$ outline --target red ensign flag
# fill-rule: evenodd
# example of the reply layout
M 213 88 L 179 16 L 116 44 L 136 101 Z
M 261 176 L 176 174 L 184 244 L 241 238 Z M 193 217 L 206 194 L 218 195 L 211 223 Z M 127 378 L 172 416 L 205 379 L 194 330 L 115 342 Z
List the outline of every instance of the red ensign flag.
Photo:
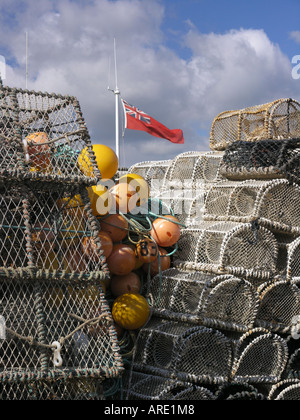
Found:
M 125 127 L 129 129 L 146 131 L 153 136 L 166 139 L 174 143 L 183 144 L 184 142 L 183 131 L 180 129 L 175 129 L 171 130 L 166 127 L 142 111 L 135 107 L 129 104 L 124 100 L 122 98 L 122 103 L 124 108 L 125 120 Z

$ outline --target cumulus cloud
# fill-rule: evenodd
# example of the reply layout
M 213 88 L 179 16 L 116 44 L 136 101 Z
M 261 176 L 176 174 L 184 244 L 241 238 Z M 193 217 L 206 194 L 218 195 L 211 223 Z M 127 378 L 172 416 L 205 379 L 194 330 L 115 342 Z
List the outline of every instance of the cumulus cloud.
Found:
M 29 37 L 29 88 L 78 96 L 93 141 L 114 146 L 114 97 L 107 89 L 108 82 L 114 88 L 113 59 L 113 38 L 117 39 L 118 85 L 124 98 L 170 128 L 180 128 L 184 130 L 185 145 L 175 145 L 165 140 L 158 140 L 144 133 L 126 129 L 121 156 L 121 166 L 129 165 L 137 161 L 169 159 L 184 151 L 209 149 L 209 130 L 214 117 L 221 111 L 239 108 L 290 96 L 295 97 L 300 96 L 299 88 L 291 76 L 291 63 L 277 45 L 273 44 L 263 30 L 236 29 L 224 34 L 202 34 L 191 21 L 186 32 L 178 41 L 191 52 L 189 57 L 184 59 L 166 46 L 163 24 L 165 10 L 161 1 L 135 0 L 99 0 L 95 1 L 71 0 L 0 0 L 0 53 L 7 58 L 7 85 L 25 87 L 25 30 Z M 109 79 L 109 57 L 111 61 L 111 70 Z

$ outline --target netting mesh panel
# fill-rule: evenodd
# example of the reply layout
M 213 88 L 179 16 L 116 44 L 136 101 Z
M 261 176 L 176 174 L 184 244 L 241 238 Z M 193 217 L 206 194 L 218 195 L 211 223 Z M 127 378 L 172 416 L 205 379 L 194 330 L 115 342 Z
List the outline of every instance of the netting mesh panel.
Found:
M 282 373 L 284 370 L 287 362 L 288 352 L 286 341 L 277 335 L 266 330 L 258 328 L 245 333 L 240 339 L 237 345 L 232 372 L 233 380 L 240 381 L 246 381 L 249 383 L 275 383 L 279 381 Z
M 204 383 L 222 383 L 228 379 L 232 361 L 232 351 L 231 342 L 221 332 L 203 327 L 197 327 L 191 328 L 190 325 L 178 322 L 152 319 L 147 326 L 140 331 L 137 341 L 133 363 L 133 368 L 136 370 L 170 378 L 176 376 L 177 380 L 190 382 L 201 381 Z
M 199 272 L 185 272 L 172 268 L 162 273 L 161 277 L 158 275 L 151 279 L 148 289 L 148 294 L 153 302 L 153 313 L 164 318 L 190 322 L 207 326 L 229 330 L 244 332 L 253 327 L 259 303 L 258 295 L 252 285 L 247 281 L 236 278 L 232 275 L 216 276 Z
M 201 182 L 206 183 L 211 183 L 220 181 L 223 178 L 220 173 L 220 165 L 222 161 L 223 156 L 223 152 L 217 152 L 212 151 L 206 152 L 201 153 L 195 163 L 192 176 L 192 180 L 194 184 Z
M 291 184 L 286 180 L 259 181 L 253 180 L 249 180 L 241 182 L 235 181 L 221 182 L 211 187 L 205 201 L 203 220 L 227 220 L 246 223 L 259 218 L 259 224 L 277 232 L 298 233 L 300 226 L 300 190 L 299 186 L 295 184 Z
M 68 400 L 72 401 L 77 400 L 103 400 L 102 383 L 102 379 L 84 378 L 75 378 L 73 379 L 54 379 L 56 381 L 46 380 L 6 383 L 1 383 L 0 388 L 0 392 L 1 400 L 18 400 L 35 401 L 52 400 L 57 401 L 64 400 Z
M 67 182 L 82 182 L 91 184 L 101 177 L 96 162 L 87 128 L 82 115 L 79 103 L 74 97 L 8 88 L 0 85 L 0 135 L 2 146 L 0 154 L 1 168 L 1 173 L 7 176 L 20 176 L 35 179 L 60 180 Z M 84 148 L 87 148 L 82 160 L 82 165 L 87 170 L 84 174 L 78 164 L 78 155 Z
M 168 189 L 169 182 L 179 180 L 183 182 L 184 180 L 188 180 L 192 181 L 195 166 L 198 160 L 201 155 L 205 154 L 205 152 L 187 152 L 180 154 L 173 160 L 165 177 L 165 184 Z
M 290 284 L 284 280 L 278 281 L 270 285 L 266 284 L 261 286 L 260 293 L 260 303 L 256 321 L 256 325 L 269 329 L 271 331 L 275 331 L 283 333 L 290 333 L 293 323 L 293 318 L 300 315 L 300 289 L 295 285 Z
M 300 283 L 300 238 L 297 238 L 290 244 L 288 248 L 287 269 L 287 278 L 294 283 Z
M 214 400 L 215 398 L 214 394 L 206 388 L 186 383 L 168 379 L 158 376 L 136 372 L 132 372 L 128 390 L 127 399 L 132 400 Z
M 210 222 L 204 222 L 200 229 L 184 229 L 182 236 L 178 242 L 178 250 L 175 256 L 175 265 L 185 268 L 197 270 L 204 270 L 219 273 L 230 273 L 239 276 L 252 277 L 261 279 L 268 278 L 276 272 L 276 268 L 278 253 L 278 245 L 275 237 L 271 232 L 266 229 L 261 227 L 257 228 L 251 224 L 242 224 L 231 222 L 226 222 L 214 224 Z
M 235 142 L 228 146 L 224 154 L 220 167 L 220 174 L 229 179 L 235 179 L 239 180 L 243 179 L 287 178 L 288 180 L 299 184 L 300 181 L 299 174 L 300 152 L 299 154 L 300 139 L 278 140 L 262 140 L 258 142 Z
M 0 342 L 1 363 L 0 368 L 1 381 L 35 380 L 59 377 L 63 379 L 90 376 L 106 378 L 118 375 L 122 369 L 122 362 L 120 357 L 116 334 L 109 308 L 99 283 L 91 283 L 87 285 L 83 283 L 69 283 L 65 281 L 47 281 L 40 283 L 35 283 L 22 281 L 18 282 L 3 280 L 0 284 L 0 312 L 5 321 L 6 335 Z M 62 344 L 61 353 L 62 362 L 61 366 L 55 364 L 53 344 L 56 340 Z
M 226 149 L 230 144 L 236 141 L 254 141 L 266 139 L 284 139 L 300 137 L 300 105 L 297 101 L 290 99 L 280 99 L 271 103 L 251 107 L 240 110 L 222 112 L 214 120 L 211 128 L 210 143 L 211 150 L 217 150 L 221 151 Z
M 1 187 L 0 204 L 0 212 L 2 223 L 0 230 L 1 243 L 0 272 L 1 276 L 59 277 L 63 278 L 77 277 L 78 279 L 92 277 L 105 280 L 109 275 L 108 270 L 101 246 L 101 242 L 98 237 L 99 227 L 95 218 L 93 217 L 85 188 L 74 187 L 72 191 L 65 192 L 62 186 L 54 191 L 44 190 L 22 186 L 22 187 L 9 184 Z
M 286 380 L 280 381 L 280 382 L 272 387 L 268 397 L 269 400 L 300 400 L 300 381 L 297 379 L 288 379 Z

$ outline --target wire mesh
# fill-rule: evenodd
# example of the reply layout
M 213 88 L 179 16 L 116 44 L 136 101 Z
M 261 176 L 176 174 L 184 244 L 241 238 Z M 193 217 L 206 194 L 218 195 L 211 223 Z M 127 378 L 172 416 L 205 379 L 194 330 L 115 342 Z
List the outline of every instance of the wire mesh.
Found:
M 299 183 L 299 169 L 300 155 L 299 151 L 300 141 L 299 137 L 294 139 L 278 140 L 262 140 L 254 143 L 245 141 L 235 142 L 229 145 L 224 153 L 222 161 L 220 165 L 220 172 L 225 178 L 238 180 L 249 179 L 287 178 L 291 182 Z
M 261 105 L 246 108 L 241 110 L 227 111 L 220 113 L 214 120 L 211 128 L 210 141 L 210 149 L 220 151 L 224 150 L 232 143 L 238 141 L 254 141 L 270 139 L 278 140 L 292 138 L 300 137 L 300 104 L 296 101 L 292 99 L 280 99 L 273 102 Z
M 57 181 L 83 183 L 93 185 L 102 177 L 96 163 L 88 131 L 84 121 L 78 100 L 74 97 L 11 88 L 0 85 L 0 137 L 2 146 L 0 152 L 1 176 L 22 179 Z M 81 160 L 77 158 L 82 151 Z
M 248 180 L 243 182 L 235 181 L 220 182 L 212 186 L 207 195 L 205 202 L 203 219 L 213 221 L 221 220 L 248 223 L 258 219 L 259 224 L 275 232 L 294 234 L 298 234 L 300 229 L 300 187 L 285 180 L 276 180 L 266 181 Z
M 289 244 L 288 248 L 287 263 L 287 271 L 286 273 L 287 279 L 293 283 L 300 283 L 300 237 L 296 238 L 293 242 Z
M 174 263 L 178 268 L 211 272 L 218 274 L 232 274 L 238 276 L 263 280 L 267 280 L 276 274 L 276 269 L 278 254 L 278 245 L 275 237 L 272 232 L 255 224 L 243 224 L 232 222 L 205 222 L 198 228 L 193 228 L 183 229 L 181 236 L 178 242 L 178 249 L 174 257 Z
M 211 274 L 199 272 L 186 272 L 174 268 L 167 270 L 151 279 L 147 292 L 148 298 L 152 303 L 153 314 L 162 318 L 167 319 L 187 322 L 200 325 L 232 331 L 245 332 L 249 329 L 253 328 L 259 304 L 259 298 L 255 288 L 246 280 L 237 278 L 231 275 L 215 276 Z
M 300 380 L 294 379 L 288 379 L 279 382 L 272 387 L 268 398 L 270 400 L 300 400 Z

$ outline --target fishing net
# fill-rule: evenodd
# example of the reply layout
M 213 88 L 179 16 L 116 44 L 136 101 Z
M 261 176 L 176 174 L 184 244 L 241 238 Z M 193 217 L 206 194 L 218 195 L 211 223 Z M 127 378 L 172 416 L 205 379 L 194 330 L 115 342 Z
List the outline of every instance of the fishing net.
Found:
M 88 131 L 83 118 L 79 103 L 75 97 L 51 94 L 5 87 L 0 84 L 0 137 L 1 143 L 0 158 L 1 168 L 0 175 L 11 178 L 53 181 L 61 181 L 71 183 L 85 183 L 93 186 L 101 176 L 97 166 Z
M 0 215 L 2 223 L 0 229 L 0 276 L 18 278 L 16 277 L 45 278 L 69 278 L 106 280 L 109 275 L 99 236 L 99 224 L 92 214 L 86 189 L 75 187 L 70 191 L 66 192 L 63 186 L 54 190 L 33 189 L 32 184 L 23 185 L 6 183 L 0 187 Z
M 221 386 L 220 387 L 216 394 L 217 400 L 232 400 L 237 401 L 241 400 L 252 401 L 256 401 L 267 400 L 264 394 L 260 392 L 252 385 L 247 383 L 241 382 L 234 382 L 234 381 Z
M 220 172 L 225 178 L 238 180 L 249 179 L 287 178 L 291 182 L 299 184 L 300 180 L 299 176 L 300 150 L 300 138 L 295 139 L 277 140 L 262 140 L 254 143 L 245 141 L 235 142 L 229 145 L 224 153 L 222 161 L 220 165 Z
M 232 222 L 205 222 L 198 228 L 191 228 L 183 229 L 181 237 L 178 242 L 178 249 L 174 257 L 174 264 L 179 268 L 191 270 L 206 271 L 218 274 L 229 274 L 263 280 L 271 278 L 276 272 L 276 268 L 278 253 L 278 245 L 275 236 L 268 230 L 255 224 L 243 224 Z
M 292 99 L 280 99 L 273 102 L 261 105 L 250 107 L 240 110 L 221 112 L 214 120 L 211 128 L 210 141 L 210 148 L 213 150 L 223 151 L 232 143 L 238 141 L 278 140 L 300 137 L 300 104 L 296 101 Z
M 300 400 L 300 380 L 296 379 L 288 379 L 281 381 L 272 387 L 268 398 L 270 400 Z
M 153 314 L 166 319 L 181 321 L 232 331 L 245 332 L 249 329 L 253 328 L 259 304 L 259 299 L 258 294 L 252 285 L 244 279 L 239 279 L 231 275 L 227 275 L 215 276 L 207 273 L 197 272 L 186 272 L 172 268 L 151 279 L 148 289 L 148 298 L 152 303 Z
M 193 400 L 215 400 L 216 398 L 214 394 L 208 389 L 202 386 L 198 386 L 193 384 L 168 379 L 158 376 L 132 371 L 128 386 L 127 397 L 128 400 L 184 400 L 188 401 Z
M 291 184 L 286 180 L 256 181 L 258 180 L 247 180 L 242 182 L 236 181 L 227 181 L 218 183 L 212 186 L 206 197 L 203 216 L 204 220 L 216 221 L 220 220 L 238 222 L 248 223 L 257 219 L 260 225 L 265 227 L 273 231 L 294 234 L 299 233 L 300 229 L 300 187 L 295 184 Z

